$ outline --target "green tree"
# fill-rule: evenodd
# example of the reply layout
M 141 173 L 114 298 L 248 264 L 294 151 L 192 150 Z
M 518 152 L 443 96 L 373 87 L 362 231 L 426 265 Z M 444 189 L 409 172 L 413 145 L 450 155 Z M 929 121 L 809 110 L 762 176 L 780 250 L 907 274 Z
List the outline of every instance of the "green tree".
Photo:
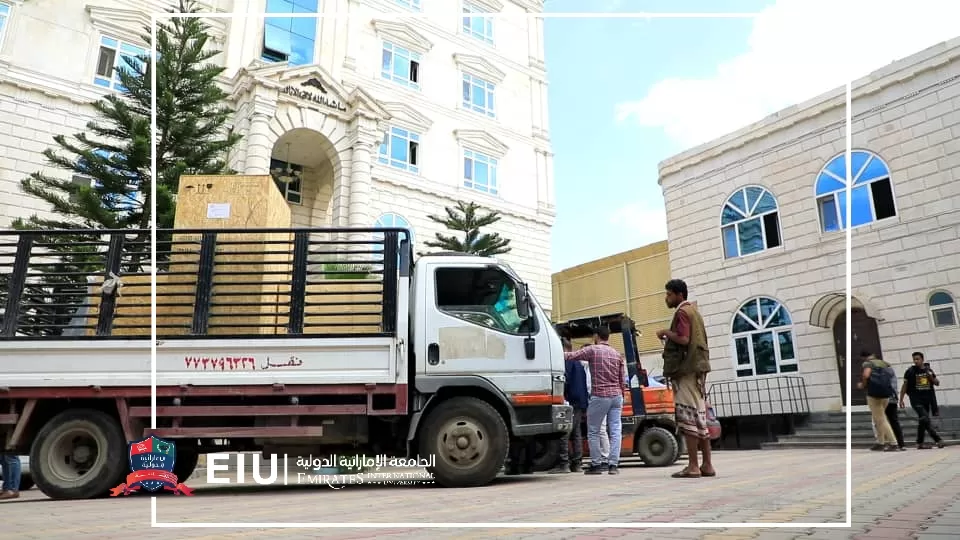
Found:
M 473 202 L 458 201 L 455 208 L 445 207 L 445 216 L 429 215 L 429 219 L 444 226 L 447 230 L 461 234 L 455 235 L 435 234 L 435 239 L 425 242 L 426 246 L 448 251 L 474 254 L 484 256 L 493 256 L 507 253 L 511 251 L 509 239 L 504 239 L 497 233 L 481 233 L 481 228 L 495 224 L 502 219 L 498 211 L 483 211 L 481 207 Z
M 116 68 L 117 91 L 91 104 L 97 118 L 86 125 L 87 132 L 53 137 L 56 146 L 43 152 L 48 164 L 69 174 L 36 172 L 21 182 L 23 191 L 48 203 L 53 217 L 32 216 L 12 222 L 15 229 L 39 231 L 38 242 L 61 264 L 33 269 L 44 274 L 31 279 L 23 293 L 21 316 L 30 319 L 23 324 L 67 324 L 86 295 L 86 276 L 103 272 L 103 249 L 91 245 L 92 235 L 58 235 L 41 233 L 53 229 L 141 229 L 130 240 L 139 243 L 138 252 L 124 261 L 124 272 L 142 271 L 142 264 L 149 256 L 149 229 L 155 208 L 158 228 L 172 228 L 180 176 L 184 174 L 231 174 L 226 165 L 227 153 L 240 139 L 227 128 L 233 111 L 224 104 L 228 95 L 215 81 L 225 69 L 209 62 L 219 52 L 208 46 L 208 26 L 199 18 L 173 18 L 167 23 L 158 23 L 156 50 L 157 100 L 157 138 L 151 137 L 152 73 L 154 67 L 150 53 L 137 57 L 121 55 L 122 64 Z M 151 199 L 151 143 L 157 156 L 157 201 Z M 181 0 L 177 12 L 198 12 L 194 0 Z M 0 275 L 0 307 L 6 300 L 8 275 Z M 145 27 L 144 41 L 150 51 L 150 29 Z

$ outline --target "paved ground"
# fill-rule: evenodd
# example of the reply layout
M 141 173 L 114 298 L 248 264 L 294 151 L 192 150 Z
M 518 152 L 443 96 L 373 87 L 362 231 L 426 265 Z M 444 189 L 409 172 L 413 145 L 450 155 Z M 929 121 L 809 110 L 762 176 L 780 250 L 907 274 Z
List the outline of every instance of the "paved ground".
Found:
M 770 450 L 717 453 L 718 478 L 670 479 L 668 475 L 679 468 L 658 469 L 627 465 L 619 476 L 543 475 L 501 479 L 489 487 L 457 490 L 425 486 L 348 486 L 338 490 L 316 485 L 270 489 L 262 487 L 211 488 L 195 478 L 196 497 L 160 496 L 157 500 L 159 522 L 317 522 L 417 523 L 436 522 L 724 522 L 842 522 L 844 518 L 844 452 L 831 450 Z M 482 539 L 493 538 L 596 539 L 600 538 L 736 540 L 741 539 L 937 539 L 956 538 L 960 525 L 960 447 L 937 450 L 883 453 L 854 451 L 854 513 L 852 529 L 641 529 L 593 528 L 435 529 L 172 529 L 150 528 L 150 499 L 143 496 L 87 501 L 50 501 L 34 489 L 18 500 L 0 503 L 0 538 L 134 538 L 138 539 L 201 538 L 213 540 L 236 538 L 331 538 L 354 539 L 388 537 L 394 540 L 428 538 Z

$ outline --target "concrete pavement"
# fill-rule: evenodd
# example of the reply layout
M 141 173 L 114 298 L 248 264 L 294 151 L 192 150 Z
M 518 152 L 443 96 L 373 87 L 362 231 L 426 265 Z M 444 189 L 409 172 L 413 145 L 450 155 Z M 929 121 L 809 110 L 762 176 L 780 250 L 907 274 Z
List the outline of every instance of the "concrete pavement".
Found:
M 653 468 L 625 465 L 620 476 L 546 475 L 504 478 L 485 488 L 445 489 L 432 486 L 348 486 L 337 490 L 313 484 L 275 489 L 260 486 L 206 487 L 200 477 L 187 483 L 197 491 L 195 497 L 158 496 L 158 522 L 317 522 L 417 523 L 438 522 L 704 522 L 844 522 L 844 450 L 783 450 L 716 453 L 717 478 L 673 479 L 668 476 L 679 467 Z M 486 538 L 589 539 L 622 537 L 631 539 L 768 540 L 803 539 L 949 539 L 960 526 L 960 447 L 888 454 L 854 451 L 854 513 L 852 529 L 617 529 L 600 527 L 577 529 L 331 529 L 150 529 L 150 500 L 144 496 L 85 501 L 50 501 L 34 489 L 18 500 L 0 503 L 1 538 L 210 538 L 336 538 L 353 539 L 387 537 L 394 539 L 441 538 L 476 539 Z

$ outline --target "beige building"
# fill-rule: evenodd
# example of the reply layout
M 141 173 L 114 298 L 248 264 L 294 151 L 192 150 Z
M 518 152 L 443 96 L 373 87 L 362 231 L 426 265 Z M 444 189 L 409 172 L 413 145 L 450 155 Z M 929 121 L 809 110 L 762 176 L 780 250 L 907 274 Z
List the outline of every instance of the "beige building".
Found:
M 595 317 L 622 313 L 634 320 L 641 334 L 638 339 L 638 348 L 642 365 L 651 374 L 660 374 L 662 363 L 662 345 L 655 335 L 656 331 L 669 325 L 673 313 L 664 305 L 664 285 L 670 278 L 670 265 L 667 241 L 662 241 L 566 269 L 552 275 L 553 305 L 553 321 L 559 322 L 588 317 Z M 612 340 L 620 339 L 613 335 Z
M 845 366 L 845 187 L 848 177 L 845 164 L 845 92 L 842 88 L 784 110 L 739 131 L 666 160 L 660 165 L 660 179 L 666 203 L 672 271 L 688 281 L 692 298 L 699 300 L 710 338 L 714 382 L 731 381 L 742 390 L 762 379 L 803 378 L 812 411 L 842 410 Z M 852 109 L 852 268 L 853 370 L 859 372 L 858 352 L 864 348 L 895 364 L 900 375 L 909 364 L 912 351 L 923 351 L 943 383 L 937 394 L 941 405 L 960 405 L 960 330 L 956 305 L 960 294 L 960 39 L 938 45 L 892 64 L 854 82 Z M 865 404 L 863 392 L 853 389 L 853 406 Z

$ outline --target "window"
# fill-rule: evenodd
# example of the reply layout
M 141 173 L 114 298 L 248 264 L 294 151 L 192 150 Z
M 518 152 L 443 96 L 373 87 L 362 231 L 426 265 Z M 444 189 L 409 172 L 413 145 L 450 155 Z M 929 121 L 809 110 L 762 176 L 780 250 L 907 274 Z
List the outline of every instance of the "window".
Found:
M 468 322 L 490 328 L 504 333 L 517 334 L 536 331 L 534 318 L 521 319 L 517 310 L 516 284 L 503 270 L 496 268 L 440 268 L 436 272 L 437 305 L 441 312 Z
M 6 27 L 10 12 L 10 5 L 0 1 L 0 45 L 2 45 Z
M 851 153 L 851 165 L 853 186 L 851 190 L 851 220 L 846 217 L 846 172 L 845 154 L 838 155 L 829 162 L 818 175 L 815 189 L 822 232 L 830 232 L 842 230 L 844 224 L 848 222 L 854 227 L 897 216 L 889 169 L 882 159 L 868 151 L 858 150 Z
M 412 246 L 413 242 L 413 229 L 409 222 L 403 217 L 394 213 L 385 213 L 378 218 L 374 224 L 374 228 L 405 228 L 410 231 L 410 238 L 405 238 L 401 234 L 401 240 L 407 239 Z M 383 238 L 379 236 L 378 240 Z
M 928 304 L 933 322 L 935 328 L 945 328 L 958 326 L 958 317 L 956 305 L 954 297 L 950 293 L 943 291 L 937 291 L 929 297 Z
M 484 15 L 484 11 L 476 6 L 469 3 L 464 3 L 463 8 L 462 29 L 464 33 L 482 41 L 489 43 L 493 43 L 493 17 L 488 14 Z
M 495 89 L 494 84 L 481 78 L 468 74 L 464 74 L 462 84 L 463 99 L 462 104 L 464 108 L 483 114 L 490 117 L 495 117 L 494 97 Z
M 271 158 L 270 171 L 280 192 L 284 197 L 287 202 L 294 204 L 302 204 L 302 183 L 303 167 L 297 164 L 289 163 Z
M 495 196 L 498 192 L 497 185 L 497 159 L 489 157 L 481 153 L 470 150 L 464 150 L 464 186 L 484 193 L 488 193 Z
M 133 178 L 134 174 L 128 171 L 115 169 L 108 165 L 106 173 L 120 175 L 122 180 L 128 179 L 126 185 L 119 189 L 111 188 L 104 193 L 105 187 L 99 180 L 91 176 L 77 174 L 72 176 L 71 182 L 82 187 L 89 187 L 95 192 L 101 200 L 104 208 L 114 212 L 127 212 L 138 208 L 144 203 L 144 196 L 139 190 L 139 178 Z M 112 155 L 106 151 L 94 150 L 95 154 L 106 159 L 111 159 Z M 78 198 L 75 194 L 70 197 L 72 202 L 78 202 Z M 87 161 L 80 157 L 80 165 L 84 166 Z
M 409 130 L 397 127 L 391 127 L 379 149 L 379 162 L 385 164 L 414 173 L 419 173 L 419 135 Z
M 781 373 L 798 372 L 798 367 L 795 352 L 795 343 L 791 317 L 786 307 L 774 299 L 766 297 L 756 297 L 743 304 L 735 316 L 732 325 L 732 331 L 736 355 L 736 377 L 748 377 L 758 375 L 769 375 Z
M 419 11 L 421 7 L 420 3 L 421 4 L 420 0 L 393 0 L 398 5 L 415 11 Z
M 393 44 L 389 42 L 384 42 L 382 53 L 382 78 L 408 86 L 415 89 L 419 89 L 419 77 L 420 55 L 417 53 Z
M 292 66 L 313 64 L 316 39 L 317 18 L 265 17 L 264 22 L 264 31 L 262 59 L 271 62 L 287 62 Z M 318 13 L 318 0 L 267 0 L 266 13 Z
M 145 49 L 110 37 L 102 36 L 100 45 L 94 81 L 96 85 L 121 91 L 126 91 L 120 81 L 118 70 L 125 70 L 131 73 L 134 66 L 138 69 L 143 69 L 143 63 L 142 58 L 147 56 Z
M 733 193 L 727 200 L 723 208 L 721 220 L 724 257 L 728 259 L 752 254 L 780 246 L 781 240 L 777 201 L 771 193 L 762 187 L 748 186 Z

